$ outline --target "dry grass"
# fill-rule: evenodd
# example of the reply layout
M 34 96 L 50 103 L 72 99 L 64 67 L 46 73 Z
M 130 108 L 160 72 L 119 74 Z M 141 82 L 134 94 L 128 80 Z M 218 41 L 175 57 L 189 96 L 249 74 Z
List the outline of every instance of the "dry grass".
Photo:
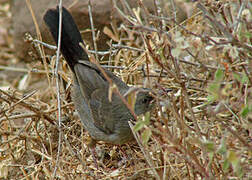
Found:
M 125 68 L 113 70 L 129 84 L 144 84 L 157 92 L 157 98 L 158 104 L 151 114 L 150 118 L 146 115 L 143 121 L 140 116 L 135 128 L 137 128 L 138 142 L 120 147 L 125 151 L 101 142 L 97 147 L 100 170 L 96 169 L 90 153 L 87 147 L 88 136 L 74 112 L 74 108 L 70 97 L 69 84 L 62 83 L 60 88 L 63 120 L 61 128 L 62 136 L 61 147 L 56 175 L 58 179 L 192 179 L 249 179 L 252 175 L 251 157 L 252 149 L 251 122 L 252 114 L 251 37 L 251 3 L 245 1 L 241 4 L 237 1 L 208 1 L 203 4 L 197 4 L 198 12 L 182 24 L 177 24 L 172 19 L 162 18 L 162 10 L 161 5 L 157 4 L 157 11 L 153 14 L 149 12 L 140 4 L 142 11 L 141 16 L 137 11 L 125 8 L 121 15 L 124 19 L 123 25 L 106 32 L 120 46 L 110 47 L 113 54 L 109 60 L 108 64 Z M 51 63 L 42 65 L 40 60 L 33 62 L 24 68 L 14 68 L 21 63 L 15 56 L 10 34 L 4 34 L 5 43 L 1 44 L 0 57 L 1 72 L 0 99 L 0 179 L 45 179 L 52 178 L 56 163 L 59 134 L 57 122 L 57 108 L 55 78 L 49 72 L 54 66 L 54 61 L 42 61 Z M 9 7 L 7 2 L 0 3 L 1 21 L 9 17 Z M 66 67 L 62 66 L 59 73 L 62 79 L 69 81 L 71 75 Z M 126 162 L 123 158 L 124 153 L 128 156 Z M 37 71 L 32 71 L 32 67 L 36 67 Z M 46 65 L 49 71 L 44 71 Z M 125 46 L 138 49 L 125 48 Z M 50 82 L 49 87 L 47 77 Z

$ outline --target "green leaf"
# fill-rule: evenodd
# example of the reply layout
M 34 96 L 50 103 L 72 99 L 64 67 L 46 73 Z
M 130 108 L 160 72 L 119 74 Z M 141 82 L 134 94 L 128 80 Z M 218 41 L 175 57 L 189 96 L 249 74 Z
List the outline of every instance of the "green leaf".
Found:
M 238 166 L 238 167 L 235 171 L 237 175 L 241 180 L 242 178 L 242 177 L 244 174 L 241 166 Z
M 146 112 L 144 115 L 143 120 L 145 124 L 145 125 L 149 125 L 150 123 L 150 116 L 151 118 L 150 112 Z
M 211 165 L 213 160 L 214 154 L 214 152 L 210 152 L 208 155 L 209 157 L 209 161 L 208 165 L 210 166 L 210 163 Z
M 252 37 L 252 33 L 248 32 L 244 32 L 246 33 L 242 33 L 242 36 L 248 38 L 248 39 Z
M 223 168 L 224 172 L 227 172 L 230 165 L 229 161 L 226 159 L 225 160 L 223 163 Z
M 225 143 L 225 139 L 223 139 L 222 138 L 221 143 L 218 148 L 217 150 L 217 154 L 218 153 L 222 155 L 225 155 L 227 152 L 226 144 Z
M 242 76 L 241 83 L 245 84 L 248 83 L 248 78 L 246 74 L 244 73 Z
M 216 96 L 212 95 L 208 95 L 207 98 L 209 103 L 213 102 L 218 98 Z
M 246 118 L 248 115 L 250 111 L 249 107 L 247 104 L 241 111 L 241 116 L 244 118 Z
M 214 82 L 216 83 L 211 83 L 208 87 L 207 89 L 210 94 L 209 94 L 207 98 L 208 98 L 208 102 L 213 102 L 218 99 L 219 95 L 220 83 Z
M 217 71 L 215 73 L 215 80 L 218 82 L 222 81 L 224 77 L 224 73 L 221 69 L 217 69 Z
M 209 142 L 205 142 L 203 143 L 205 148 L 206 148 L 207 152 L 214 152 L 215 151 L 215 147 L 213 142 L 207 141 Z
M 214 94 L 214 93 L 218 93 L 218 92 L 220 88 L 220 83 L 211 83 L 208 87 L 209 92 L 210 92 Z
M 145 126 L 143 125 L 149 125 L 150 123 L 150 116 L 151 118 L 150 112 L 147 112 L 143 115 L 145 116 L 139 116 L 138 120 L 134 127 L 133 128 L 134 131 L 136 132 L 140 130 Z
M 228 160 L 232 165 L 234 169 L 238 169 L 237 168 L 239 165 L 239 158 L 235 152 L 233 151 L 228 151 L 227 160 L 228 158 Z
M 231 163 L 234 170 L 237 175 L 237 176 L 242 177 L 243 175 L 242 167 L 240 165 L 240 160 L 238 155 L 237 157 L 237 154 L 233 151 L 229 151 L 227 157 L 228 161 Z
M 233 75 L 235 79 L 239 82 L 241 82 L 241 78 L 239 74 L 234 72 Z
M 133 128 L 133 131 L 136 132 L 140 130 L 144 127 L 145 124 L 144 121 L 137 121 L 137 122 Z
M 163 49 L 165 48 L 159 48 L 157 52 L 157 54 L 159 54 L 162 60 L 166 60 L 165 59 L 163 52 Z
M 143 133 L 142 134 L 142 138 L 143 144 L 147 144 L 147 143 L 149 140 L 152 134 L 151 130 L 149 129 L 145 129 Z

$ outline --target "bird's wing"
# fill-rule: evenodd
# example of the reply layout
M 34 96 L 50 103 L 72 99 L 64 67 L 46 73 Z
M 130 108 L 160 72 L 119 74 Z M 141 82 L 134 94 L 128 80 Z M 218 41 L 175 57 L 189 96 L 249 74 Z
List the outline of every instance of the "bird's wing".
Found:
M 90 62 L 86 61 L 85 62 L 76 64 L 75 67 L 75 75 L 80 88 L 80 91 L 85 100 L 88 104 L 92 115 L 92 119 L 95 126 L 107 134 L 111 134 L 115 132 L 115 126 L 121 126 L 128 127 L 128 120 L 132 118 L 132 116 L 126 106 L 119 97 L 119 96 L 114 93 L 113 92 L 112 99 L 111 103 L 108 98 L 109 84 L 106 79 L 102 73 L 97 67 L 96 65 Z M 106 73 L 117 86 L 123 91 L 127 90 L 128 86 L 116 76 L 111 72 L 105 69 L 104 69 Z
M 126 84 L 118 77 L 113 73 L 105 68 L 103 68 L 103 69 L 106 74 L 112 81 L 114 83 L 119 87 L 120 92 L 126 92 L 129 88 L 127 84 Z M 79 61 L 79 64 L 83 64 L 81 65 L 87 66 L 92 69 L 96 71 L 101 77 L 107 81 L 103 74 L 97 66 L 93 63 L 89 61 L 86 61 L 82 60 L 84 61 Z
M 89 104 L 94 122 L 95 126 L 103 131 L 108 134 L 116 133 L 115 132 L 115 128 L 118 128 L 119 125 L 122 129 L 123 128 L 128 125 L 128 121 L 133 117 L 130 112 L 126 106 L 119 97 L 119 96 L 113 93 L 112 97 L 112 101 L 110 102 L 108 98 L 108 91 L 107 91 L 103 89 L 97 89 L 97 90 L 93 92 L 92 96 L 89 102 Z
M 101 72 L 91 66 L 92 64 L 89 63 L 85 64 L 81 64 L 79 63 L 75 65 L 74 70 L 77 81 L 78 85 L 79 84 L 82 95 L 89 101 L 93 92 L 98 89 L 108 89 L 109 85 L 105 78 L 102 76 Z

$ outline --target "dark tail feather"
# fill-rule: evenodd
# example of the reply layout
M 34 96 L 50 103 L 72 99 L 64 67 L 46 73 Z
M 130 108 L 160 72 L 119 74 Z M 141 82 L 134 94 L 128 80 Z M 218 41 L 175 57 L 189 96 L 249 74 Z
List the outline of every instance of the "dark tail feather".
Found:
M 62 25 L 61 46 L 61 53 L 62 53 L 71 69 L 74 71 L 74 66 L 80 59 L 87 60 L 88 60 L 88 56 L 81 46 L 80 47 L 79 43 L 83 43 L 83 41 L 80 33 L 77 26 L 74 21 L 73 18 L 69 12 L 63 7 L 62 8 Z M 44 20 L 48 27 L 56 43 L 58 42 L 58 36 L 59 16 L 59 9 L 58 7 L 55 9 L 49 9 L 44 16 Z

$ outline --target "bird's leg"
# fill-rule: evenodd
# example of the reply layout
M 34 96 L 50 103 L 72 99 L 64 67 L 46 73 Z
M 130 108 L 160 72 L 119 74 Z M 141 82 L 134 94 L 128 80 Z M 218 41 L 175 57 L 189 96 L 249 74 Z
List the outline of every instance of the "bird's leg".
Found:
M 122 149 L 121 145 L 119 145 L 117 146 L 122 153 L 122 162 L 123 164 L 127 164 L 127 163 L 129 160 L 130 159 L 124 149 Z
M 95 148 L 96 146 L 96 142 L 92 137 L 89 143 L 88 141 L 88 146 L 90 150 L 92 157 L 94 161 L 95 166 L 98 170 L 98 165 L 97 161 Z
M 117 146 L 121 152 L 122 152 L 123 156 L 124 159 L 128 159 L 128 155 L 126 153 L 124 149 L 122 149 L 121 145 L 117 145 Z

